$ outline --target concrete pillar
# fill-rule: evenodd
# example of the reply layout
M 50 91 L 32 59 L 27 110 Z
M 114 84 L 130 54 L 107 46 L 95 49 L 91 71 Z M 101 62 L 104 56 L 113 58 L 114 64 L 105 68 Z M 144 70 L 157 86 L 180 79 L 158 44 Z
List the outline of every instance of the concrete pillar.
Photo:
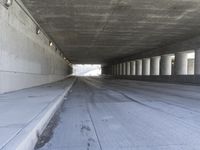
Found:
M 200 49 L 199 49 L 195 51 L 195 75 L 200 75 Z
M 131 61 L 130 64 L 130 75 L 136 75 L 136 62 L 135 61 Z
M 115 64 L 114 67 L 114 73 L 116 77 L 117 74 L 117 64 Z
M 162 57 L 161 55 L 160 68 L 160 74 L 163 75 L 171 75 L 172 69 L 172 59 L 171 55 L 163 55 Z
M 118 64 L 116 64 L 116 72 L 115 74 L 117 77 L 118 73 Z
M 111 68 L 112 75 L 114 75 L 114 65 L 112 65 Z
M 130 75 L 130 62 L 127 62 L 126 65 L 126 70 L 127 68 L 126 72 L 126 75 Z
M 115 76 L 115 65 L 113 65 L 113 76 Z
M 142 61 L 142 75 L 150 75 L 150 59 L 148 58 L 144 58 Z
M 150 75 L 159 75 L 160 71 L 160 56 L 155 56 L 157 57 L 153 57 L 151 58 L 150 67 Z
M 117 76 L 121 75 L 120 74 L 120 64 L 117 64 Z
M 124 62 L 123 65 L 123 75 L 126 75 L 126 62 Z
M 118 76 L 120 76 L 120 64 L 118 64 Z
M 123 63 L 120 63 L 120 76 L 123 75 Z
M 136 60 L 136 75 L 142 75 L 142 60 L 140 59 L 141 60 Z
M 121 63 L 121 75 L 124 75 L 124 65 L 125 64 Z
M 187 63 L 188 65 L 187 60 L 187 53 L 183 52 L 179 52 L 175 54 L 175 75 L 187 75 Z
M 116 73 L 116 65 L 113 65 L 113 74 L 115 77 Z
M 116 69 L 115 74 L 117 77 L 118 73 L 118 64 L 115 65 L 115 71 Z
M 194 61 L 196 60 L 192 59 L 188 59 L 187 73 L 189 75 L 194 75 Z

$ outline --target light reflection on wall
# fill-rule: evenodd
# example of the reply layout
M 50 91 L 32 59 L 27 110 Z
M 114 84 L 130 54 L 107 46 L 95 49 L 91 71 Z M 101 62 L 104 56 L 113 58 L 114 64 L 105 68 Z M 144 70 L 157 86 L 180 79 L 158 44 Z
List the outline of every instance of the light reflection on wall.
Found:
M 96 65 L 88 64 L 75 64 L 77 65 L 73 65 L 73 75 L 78 76 L 97 76 L 101 75 L 101 65 L 98 65 L 94 64 Z

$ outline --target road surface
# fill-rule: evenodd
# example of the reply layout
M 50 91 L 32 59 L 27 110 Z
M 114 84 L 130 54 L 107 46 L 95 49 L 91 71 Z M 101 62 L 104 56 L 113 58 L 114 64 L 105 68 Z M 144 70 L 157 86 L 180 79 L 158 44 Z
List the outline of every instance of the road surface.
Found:
M 77 79 L 68 97 L 66 98 L 60 113 L 51 121 L 49 129 L 46 130 L 38 143 L 37 148 L 41 150 L 200 150 L 200 86 L 196 86 L 172 84 L 150 82 L 123 80 L 110 80 L 99 78 L 77 78 Z

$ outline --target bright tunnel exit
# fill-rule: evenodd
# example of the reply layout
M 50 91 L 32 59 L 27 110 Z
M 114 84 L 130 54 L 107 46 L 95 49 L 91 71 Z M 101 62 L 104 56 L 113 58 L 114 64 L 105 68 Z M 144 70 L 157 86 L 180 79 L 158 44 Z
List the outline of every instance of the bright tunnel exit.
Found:
M 73 75 L 76 76 L 100 76 L 102 71 L 101 70 L 101 65 L 97 64 L 93 65 L 94 64 L 76 64 L 74 65 L 73 66 Z

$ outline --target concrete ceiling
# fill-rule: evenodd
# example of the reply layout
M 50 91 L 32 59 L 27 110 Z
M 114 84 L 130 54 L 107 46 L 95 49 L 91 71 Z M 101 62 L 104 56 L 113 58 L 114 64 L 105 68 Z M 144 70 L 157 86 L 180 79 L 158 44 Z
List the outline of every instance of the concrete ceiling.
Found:
M 26 7 L 29 9 L 31 13 L 48 35 L 55 41 L 64 52 L 67 58 L 73 63 L 104 63 L 116 58 L 120 58 L 129 56 L 139 52 L 148 51 L 170 44 L 196 36 L 200 33 L 200 0 L 22 0 Z

